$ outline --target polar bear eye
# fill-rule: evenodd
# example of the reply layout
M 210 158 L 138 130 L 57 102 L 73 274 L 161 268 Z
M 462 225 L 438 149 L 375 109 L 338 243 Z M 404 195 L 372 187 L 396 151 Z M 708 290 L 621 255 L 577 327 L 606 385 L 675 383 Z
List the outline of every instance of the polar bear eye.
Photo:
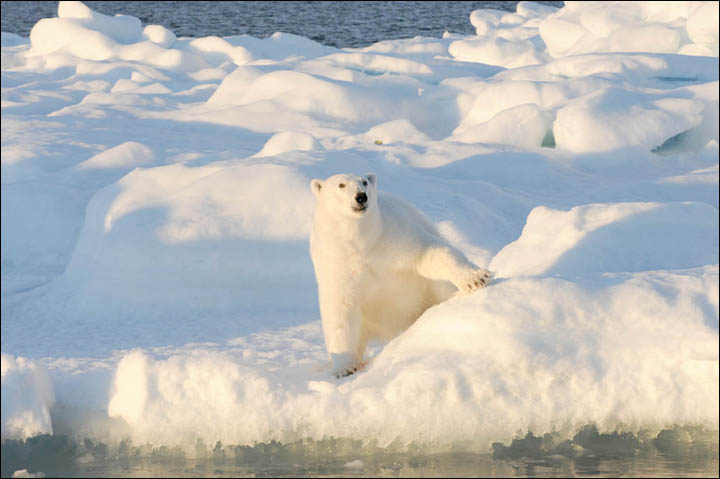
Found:
M 363 186 L 367 186 L 368 182 L 367 184 L 367 181 L 364 180 L 362 183 Z
M 340 188 L 344 188 L 345 186 L 345 184 L 343 183 L 341 183 L 337 186 Z

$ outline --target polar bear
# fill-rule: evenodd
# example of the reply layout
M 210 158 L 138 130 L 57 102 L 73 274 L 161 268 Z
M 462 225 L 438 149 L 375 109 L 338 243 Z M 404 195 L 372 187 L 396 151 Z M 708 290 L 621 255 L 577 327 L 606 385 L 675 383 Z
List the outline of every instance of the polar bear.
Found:
M 338 377 L 350 375 L 363 366 L 362 358 L 368 339 L 388 341 L 407 328 L 428 308 L 447 299 L 457 291 L 470 292 L 488 285 L 492 273 L 471 263 L 464 254 L 449 244 L 423 214 L 404 200 L 388 194 L 378 193 L 376 174 L 368 174 L 363 177 L 339 173 L 324 180 L 312 179 L 311 189 L 316 199 L 310 243 L 310 252 L 317 280 L 320 312 L 326 347 L 332 363 L 333 374 Z

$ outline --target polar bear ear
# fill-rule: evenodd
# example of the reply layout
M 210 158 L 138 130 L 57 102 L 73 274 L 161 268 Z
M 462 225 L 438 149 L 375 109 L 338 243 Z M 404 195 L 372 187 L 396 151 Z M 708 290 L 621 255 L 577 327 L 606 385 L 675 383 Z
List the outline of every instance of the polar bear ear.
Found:
M 374 186 L 377 186 L 377 178 L 375 174 L 373 173 L 368 173 L 366 176 L 366 177 L 370 183 Z
M 313 179 L 311 182 L 311 189 L 314 195 L 317 197 L 321 190 L 323 185 L 323 181 L 319 179 Z

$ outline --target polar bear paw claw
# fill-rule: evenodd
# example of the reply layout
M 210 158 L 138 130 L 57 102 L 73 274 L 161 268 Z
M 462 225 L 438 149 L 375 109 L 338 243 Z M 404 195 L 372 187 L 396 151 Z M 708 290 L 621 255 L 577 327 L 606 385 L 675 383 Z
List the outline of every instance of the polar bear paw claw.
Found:
M 471 275 L 462 282 L 462 288 L 463 292 L 469 293 L 484 287 L 488 285 L 493 274 L 490 271 L 482 269 L 477 270 L 473 271 Z
M 366 367 L 367 363 L 363 361 L 363 362 L 358 363 L 335 372 L 334 374 L 338 379 L 349 376 L 359 371 L 361 371 Z

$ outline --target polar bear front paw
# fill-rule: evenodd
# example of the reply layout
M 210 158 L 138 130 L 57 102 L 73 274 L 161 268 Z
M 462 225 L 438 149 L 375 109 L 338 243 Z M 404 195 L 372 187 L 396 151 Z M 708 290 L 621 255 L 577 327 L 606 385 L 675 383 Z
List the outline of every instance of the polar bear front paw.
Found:
M 359 363 L 352 366 L 346 367 L 341 369 L 334 372 L 335 377 L 339 379 L 345 377 L 352 375 L 356 372 L 361 371 L 365 367 L 365 363 Z
M 352 354 L 346 353 L 332 354 L 331 358 L 333 366 L 332 374 L 337 378 L 346 377 L 364 369 L 367 363 L 361 360 L 357 360 Z
M 492 276 L 491 271 L 480 268 L 473 271 L 459 282 L 460 283 L 455 285 L 464 293 L 469 293 L 488 285 Z

